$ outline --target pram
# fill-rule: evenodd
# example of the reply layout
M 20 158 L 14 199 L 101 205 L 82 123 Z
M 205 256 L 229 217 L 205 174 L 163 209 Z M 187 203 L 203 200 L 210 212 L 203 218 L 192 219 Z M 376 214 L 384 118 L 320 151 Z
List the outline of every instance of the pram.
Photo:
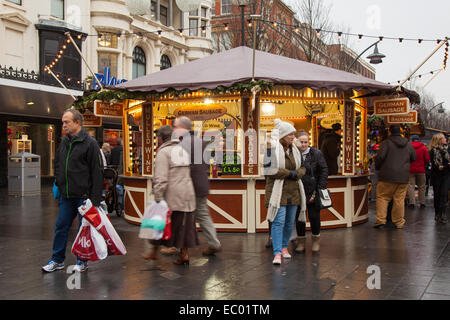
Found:
M 114 168 L 108 167 L 104 169 L 104 178 L 103 197 L 107 205 L 107 209 L 110 214 L 115 211 L 117 216 L 121 216 L 123 211 L 123 207 L 121 202 L 122 196 L 122 187 L 117 185 L 118 177 L 118 173 Z

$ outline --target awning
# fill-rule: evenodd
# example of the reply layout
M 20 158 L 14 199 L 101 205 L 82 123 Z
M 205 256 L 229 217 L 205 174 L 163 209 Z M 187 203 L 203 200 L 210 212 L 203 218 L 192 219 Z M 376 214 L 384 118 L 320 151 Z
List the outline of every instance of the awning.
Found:
M 151 91 L 162 92 L 168 89 L 182 90 L 213 89 L 219 86 L 229 87 L 236 83 L 247 82 L 252 79 L 252 49 L 247 47 L 239 47 L 216 54 L 141 77 L 118 85 L 113 88 L 134 91 Z M 351 73 L 327 67 L 256 50 L 255 61 L 255 80 L 263 80 L 279 85 L 289 85 L 296 89 L 307 87 L 317 90 L 323 89 L 330 90 L 340 89 L 345 90 L 349 89 L 374 91 L 379 90 L 391 90 L 393 86 L 368 78 Z

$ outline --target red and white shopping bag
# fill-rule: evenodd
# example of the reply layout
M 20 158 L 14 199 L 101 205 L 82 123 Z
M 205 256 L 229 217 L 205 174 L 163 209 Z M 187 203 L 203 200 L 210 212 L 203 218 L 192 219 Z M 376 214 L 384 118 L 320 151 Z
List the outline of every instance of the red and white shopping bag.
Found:
M 82 224 L 73 244 L 71 249 L 72 253 L 78 257 L 83 260 L 87 260 L 91 261 L 102 260 L 107 257 L 108 251 L 106 243 L 103 237 L 87 220 L 83 218 L 82 220 Z
M 103 206 L 95 207 L 93 206 L 91 201 L 88 198 L 83 205 L 78 208 L 79 213 L 102 235 L 105 241 L 110 255 L 126 255 L 126 249 L 122 241 L 113 226 L 108 216 L 106 211 L 101 207 Z

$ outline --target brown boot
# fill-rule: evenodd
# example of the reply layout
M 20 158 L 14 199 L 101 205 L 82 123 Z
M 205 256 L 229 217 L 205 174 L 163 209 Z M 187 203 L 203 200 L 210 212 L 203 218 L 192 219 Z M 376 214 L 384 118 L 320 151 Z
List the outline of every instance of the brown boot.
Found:
M 320 249 L 320 235 L 312 235 L 312 252 L 318 252 Z
M 157 255 L 159 247 L 160 246 L 153 246 L 150 251 L 149 253 L 143 253 L 141 256 L 145 259 L 155 260 L 157 259 Z
M 181 251 L 179 256 L 178 259 L 173 262 L 174 264 L 181 265 L 189 265 L 189 261 L 188 248 L 181 248 Z
M 294 251 L 298 253 L 303 253 L 305 250 L 306 236 L 301 236 L 297 238 L 297 245 Z

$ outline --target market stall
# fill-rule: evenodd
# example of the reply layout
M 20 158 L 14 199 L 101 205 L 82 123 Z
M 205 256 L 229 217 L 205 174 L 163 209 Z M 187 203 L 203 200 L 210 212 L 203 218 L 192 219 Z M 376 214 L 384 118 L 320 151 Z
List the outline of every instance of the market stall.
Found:
M 252 79 L 252 48 L 240 47 L 139 78 L 116 86 L 116 96 L 110 95 L 123 110 L 125 213 L 125 219 L 132 224 L 140 224 L 146 203 L 151 197 L 153 168 L 156 146 L 155 130 L 162 125 L 171 124 L 171 120 L 180 115 L 188 116 L 193 122 L 193 129 L 196 135 L 210 142 L 205 156 L 210 166 L 211 191 L 208 197 L 208 204 L 214 223 L 219 231 L 257 232 L 267 230 L 266 211 L 264 203 L 265 180 L 262 174 L 263 160 L 268 137 L 274 127 L 273 120 L 277 118 L 291 122 L 297 130 L 302 129 L 310 133 L 312 146 L 318 147 L 320 135 L 335 123 L 342 123 L 343 131 L 339 174 L 328 178 L 328 187 L 332 194 L 333 207 L 322 212 L 322 228 L 347 227 L 366 222 L 368 218 L 367 183 L 368 170 L 367 155 L 367 99 L 358 97 L 379 90 L 393 90 L 391 86 L 357 75 L 305 62 L 258 51 L 255 52 L 254 82 Z

